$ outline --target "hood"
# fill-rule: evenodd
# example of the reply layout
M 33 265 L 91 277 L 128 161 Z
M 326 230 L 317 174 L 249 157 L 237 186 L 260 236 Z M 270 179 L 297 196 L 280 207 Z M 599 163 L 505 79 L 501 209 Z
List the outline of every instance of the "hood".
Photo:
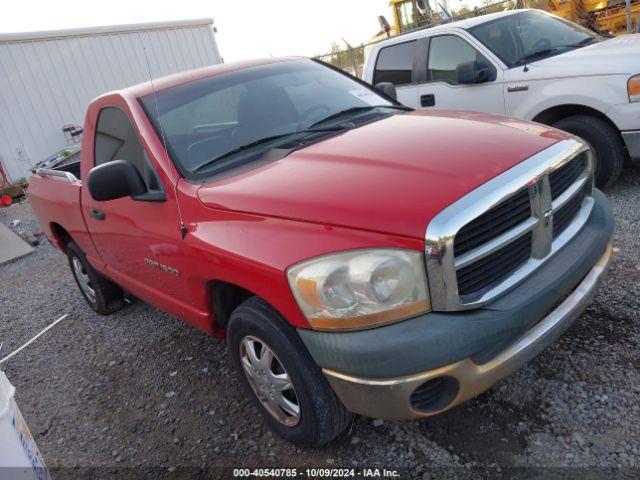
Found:
M 219 181 L 205 184 L 198 189 L 198 196 L 203 204 L 208 207 L 395 234 L 423 239 L 427 224 L 433 217 L 456 200 L 492 178 L 567 136 L 564 132 L 537 124 L 487 114 L 446 111 L 427 112 L 416 111 L 391 116 L 379 121 L 344 132 L 292 153 L 285 158 Z
M 613 75 L 617 74 L 628 75 L 640 74 L 640 34 L 618 36 L 598 43 L 569 51 L 565 53 L 530 63 L 531 73 L 537 78 L 553 77 L 558 75 L 569 76 L 594 75 Z

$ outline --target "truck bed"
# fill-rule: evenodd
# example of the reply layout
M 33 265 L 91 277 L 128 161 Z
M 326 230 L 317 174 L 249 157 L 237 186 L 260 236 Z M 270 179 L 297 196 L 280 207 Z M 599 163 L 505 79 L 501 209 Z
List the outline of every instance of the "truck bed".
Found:
M 55 171 L 66 172 L 73 174 L 77 179 L 81 179 L 81 175 L 80 160 L 72 163 L 61 165 L 51 169 Z
M 60 237 L 68 234 L 80 247 L 85 252 L 91 253 L 95 251 L 87 230 L 81 208 L 81 201 L 82 183 L 80 179 L 80 161 L 49 169 L 39 169 L 30 178 L 27 193 L 33 210 L 40 222 L 42 230 L 50 241 L 60 248 L 64 250 Z

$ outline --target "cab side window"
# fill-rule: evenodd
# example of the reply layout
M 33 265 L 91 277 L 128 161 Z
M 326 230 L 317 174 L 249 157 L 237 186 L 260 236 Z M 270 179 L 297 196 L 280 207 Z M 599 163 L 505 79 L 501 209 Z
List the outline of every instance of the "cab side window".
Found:
M 427 71 L 427 81 L 443 81 L 452 84 L 457 84 L 456 68 L 458 64 L 465 62 L 474 61 L 490 65 L 489 61 L 483 55 L 461 38 L 453 35 L 443 35 L 430 38 Z
M 125 160 L 131 163 L 138 171 L 146 186 L 148 191 L 159 191 L 160 187 L 157 175 L 153 169 L 149 159 L 131 122 L 123 111 L 115 107 L 105 107 L 99 113 L 94 142 L 94 162 L 95 166 L 114 160 Z
M 386 47 L 380 50 L 375 67 L 374 78 L 374 85 L 383 82 L 389 82 L 393 83 L 397 86 L 412 84 L 412 78 L 414 59 L 416 51 L 416 41 L 411 41 Z

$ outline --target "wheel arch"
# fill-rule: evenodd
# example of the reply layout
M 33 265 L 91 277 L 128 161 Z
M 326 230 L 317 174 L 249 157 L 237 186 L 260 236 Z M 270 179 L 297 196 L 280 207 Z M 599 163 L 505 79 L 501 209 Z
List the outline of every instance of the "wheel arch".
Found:
M 563 104 L 550 107 L 540 112 L 533 117 L 532 120 L 533 121 L 547 125 L 552 125 L 561 119 L 576 115 L 585 115 L 597 117 L 604 121 L 611 126 L 620 138 L 622 141 L 622 137 L 618 128 L 612 120 L 608 116 L 598 109 L 589 106 L 578 104 Z
M 236 308 L 246 300 L 257 295 L 253 292 L 243 287 L 233 283 L 221 280 L 213 280 L 208 283 L 208 290 L 213 316 L 212 325 L 214 333 L 221 335 L 225 335 L 226 328 L 231 315 Z
M 74 241 L 73 238 L 67 230 L 63 226 L 56 222 L 51 222 L 50 226 L 50 230 L 52 234 L 54 240 L 59 248 L 65 253 L 67 253 L 67 246 L 70 242 Z

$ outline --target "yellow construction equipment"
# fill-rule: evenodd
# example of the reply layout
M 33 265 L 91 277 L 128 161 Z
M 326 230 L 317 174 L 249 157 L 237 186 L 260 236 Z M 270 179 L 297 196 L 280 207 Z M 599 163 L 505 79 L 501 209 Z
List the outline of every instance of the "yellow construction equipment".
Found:
M 382 31 L 375 39 L 380 39 L 387 35 L 397 35 L 419 28 L 426 27 L 448 21 L 457 20 L 492 12 L 517 8 L 537 8 L 548 11 L 561 17 L 602 33 L 618 35 L 627 32 L 627 20 L 625 0 L 505 0 L 490 4 L 484 1 L 484 6 L 472 9 L 464 7 L 457 12 L 450 11 L 447 6 L 447 0 L 390 0 L 389 4 L 393 12 L 393 25 L 388 25 L 384 17 L 380 17 Z M 632 23 L 637 30 L 640 20 L 640 0 L 631 0 L 630 11 Z
M 584 26 L 603 33 L 609 33 L 614 35 L 627 33 L 627 23 L 626 6 L 624 0 L 546 0 L 543 8 L 550 12 Z M 631 0 L 630 10 L 632 23 L 637 23 L 640 18 L 640 0 Z
M 418 0 L 390 0 L 390 7 L 392 7 L 394 24 L 392 28 L 394 36 L 418 28 L 439 23 L 443 19 L 437 14 L 438 10 L 442 11 L 442 7 L 438 5 L 432 6 L 429 0 L 420 1 Z

